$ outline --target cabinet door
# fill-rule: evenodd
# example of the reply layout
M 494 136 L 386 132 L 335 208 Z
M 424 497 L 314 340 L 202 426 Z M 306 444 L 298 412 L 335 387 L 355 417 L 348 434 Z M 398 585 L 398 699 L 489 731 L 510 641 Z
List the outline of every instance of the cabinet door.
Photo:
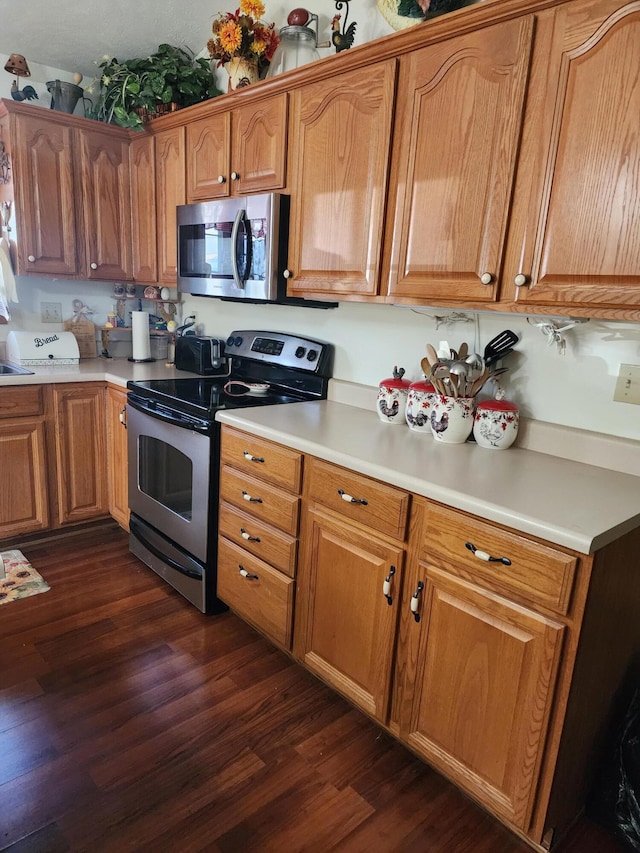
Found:
M 101 132 L 83 130 L 78 132 L 76 139 L 80 150 L 80 161 L 82 180 L 82 193 L 83 233 L 81 238 L 85 251 L 86 275 L 89 280 L 131 280 L 133 276 L 132 264 L 131 209 L 130 193 L 129 144 L 127 139 L 115 138 Z
M 177 281 L 177 225 L 176 206 L 185 204 L 186 196 L 185 155 L 185 130 L 183 126 L 157 133 L 156 140 L 156 176 L 158 255 L 158 280 L 175 288 Z
M 45 452 L 45 427 L 43 418 L 33 419 L 22 418 L 0 422 L 0 468 L 3 486 L 0 490 L 0 540 L 16 536 L 47 529 L 49 525 L 47 470 Z
M 109 514 L 127 531 L 129 527 L 128 486 L 128 458 L 126 424 L 126 408 L 127 396 L 126 392 L 109 386 L 107 393 L 106 411 L 107 415 L 107 457 Z
M 130 153 L 133 260 L 133 280 L 144 282 L 157 282 L 157 276 L 156 190 L 155 185 L 155 156 L 154 139 L 151 135 L 139 134 L 130 142 Z
M 523 174 L 516 195 L 518 229 L 513 236 L 511 279 L 520 274 L 524 286 L 512 288 L 520 304 L 623 308 L 640 306 L 640 121 L 640 87 L 637 76 L 640 65 L 640 11 L 636 3 L 613 0 L 591 0 L 566 4 L 541 19 L 540 42 L 544 48 L 536 66 L 536 87 L 523 138 Z
M 15 116 L 14 177 L 18 223 L 18 272 L 42 275 L 75 275 L 78 269 L 76 250 L 75 188 L 73 170 L 72 130 L 63 124 L 46 121 L 46 113 L 41 117 Z
M 421 631 L 412 704 L 405 707 L 401 727 L 401 737 L 416 751 L 494 812 L 519 827 L 526 830 L 532 811 L 559 661 L 564 627 L 560 624 L 430 566 L 426 568 L 421 623 L 412 627 Z
M 379 290 L 381 249 L 395 86 L 395 59 L 370 66 L 364 75 L 360 70 L 340 74 L 332 78 L 301 87 L 291 94 L 290 147 L 291 224 L 288 268 L 292 272 L 287 287 L 290 295 L 341 294 L 363 298 L 376 296 Z
M 103 385 L 77 383 L 79 384 L 56 385 L 53 392 L 55 415 L 55 439 L 58 505 L 58 524 L 62 525 L 107 515 L 108 505 L 106 463 L 105 397 Z
M 404 553 L 402 548 L 385 542 L 312 509 L 306 517 L 302 543 L 303 553 L 299 565 L 294 645 L 296 656 L 311 670 L 377 719 L 386 721 L 390 694 L 391 672 Z M 384 579 L 390 576 L 390 604 L 383 592 Z
M 186 126 L 187 176 L 187 203 L 225 197 L 230 194 L 229 146 L 231 123 L 231 115 L 229 111 L 190 123 Z
M 285 186 L 285 180 L 287 124 L 287 93 L 261 100 L 258 104 L 251 104 L 233 111 L 232 116 L 231 180 L 234 193 L 253 193 L 280 189 Z
M 502 267 L 509 210 L 533 34 L 533 17 L 525 17 L 492 26 L 415 51 L 401 58 L 394 157 L 389 206 L 390 227 L 386 242 L 388 295 L 414 300 L 495 300 Z

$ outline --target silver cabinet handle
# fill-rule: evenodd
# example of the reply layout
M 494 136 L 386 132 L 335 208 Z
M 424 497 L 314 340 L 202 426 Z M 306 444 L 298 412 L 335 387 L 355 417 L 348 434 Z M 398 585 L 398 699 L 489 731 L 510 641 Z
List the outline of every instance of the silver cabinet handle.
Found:
M 239 573 L 245 578 L 249 580 L 255 580 L 259 579 L 259 575 L 250 573 L 239 563 Z
M 36 259 L 35 256 L 31 255 L 28 256 L 28 261 L 31 263 L 35 262 Z
M 518 287 L 522 287 L 528 283 L 528 277 L 521 273 L 514 276 L 514 284 Z
M 250 461 L 258 463 L 264 463 L 264 458 L 260 457 L 254 456 L 247 451 L 244 451 L 243 454 L 244 458 L 248 461 Z
M 484 272 L 480 277 L 481 284 L 486 285 L 490 285 L 493 281 L 493 275 L 489 272 Z
M 219 184 L 223 184 L 226 183 L 226 177 L 223 175 L 219 175 L 217 179 L 217 180 Z
M 233 181 L 237 181 L 241 178 L 240 177 L 239 173 L 235 172 L 235 171 L 231 173 L 231 178 Z

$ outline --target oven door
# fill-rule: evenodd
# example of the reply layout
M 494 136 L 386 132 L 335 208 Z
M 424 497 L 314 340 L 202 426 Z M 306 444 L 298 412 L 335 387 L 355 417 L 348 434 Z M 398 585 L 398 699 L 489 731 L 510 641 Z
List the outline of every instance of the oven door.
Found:
M 129 403 L 127 410 L 129 477 L 129 506 L 130 510 L 183 549 L 203 562 L 207 561 L 210 500 L 210 470 L 212 447 L 212 437 L 175 424 L 155 415 L 138 410 Z

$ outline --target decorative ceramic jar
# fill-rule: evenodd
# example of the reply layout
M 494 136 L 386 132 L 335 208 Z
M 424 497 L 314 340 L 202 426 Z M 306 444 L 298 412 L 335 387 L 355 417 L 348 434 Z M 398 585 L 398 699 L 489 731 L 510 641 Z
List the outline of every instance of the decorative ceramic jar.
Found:
M 457 444 L 464 443 L 472 432 L 474 420 L 475 397 L 453 397 L 438 395 L 431 413 L 431 430 L 434 438 L 439 442 Z
M 379 385 L 377 400 L 377 410 L 379 418 L 385 423 L 402 425 L 406 424 L 405 417 L 406 405 L 410 383 L 403 379 L 405 369 L 394 367 L 393 377 L 382 381 Z
M 246 87 L 259 81 L 258 59 L 235 56 L 228 61 L 224 63 L 224 68 L 227 72 L 229 78 L 228 91 Z
M 491 449 L 507 449 L 512 445 L 517 436 L 519 424 L 519 411 L 517 406 L 513 403 L 503 399 L 494 399 L 484 401 L 478 404 L 473 429 L 474 438 L 479 446 Z
M 433 385 L 425 380 L 412 383 L 409 387 L 405 415 L 406 422 L 411 430 L 431 435 L 431 414 L 438 395 Z

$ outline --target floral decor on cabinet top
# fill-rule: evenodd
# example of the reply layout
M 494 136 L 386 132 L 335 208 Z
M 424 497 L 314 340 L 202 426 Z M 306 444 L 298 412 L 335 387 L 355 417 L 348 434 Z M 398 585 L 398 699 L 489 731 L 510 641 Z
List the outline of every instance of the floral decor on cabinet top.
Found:
M 261 0 L 241 0 L 240 6 L 235 12 L 219 13 L 212 26 L 213 36 L 206 44 L 211 58 L 217 61 L 217 67 L 225 66 L 236 58 L 257 63 L 260 78 L 265 74 L 279 42 L 279 37 L 275 30 L 275 23 L 268 24 L 261 20 L 265 12 L 265 7 Z

